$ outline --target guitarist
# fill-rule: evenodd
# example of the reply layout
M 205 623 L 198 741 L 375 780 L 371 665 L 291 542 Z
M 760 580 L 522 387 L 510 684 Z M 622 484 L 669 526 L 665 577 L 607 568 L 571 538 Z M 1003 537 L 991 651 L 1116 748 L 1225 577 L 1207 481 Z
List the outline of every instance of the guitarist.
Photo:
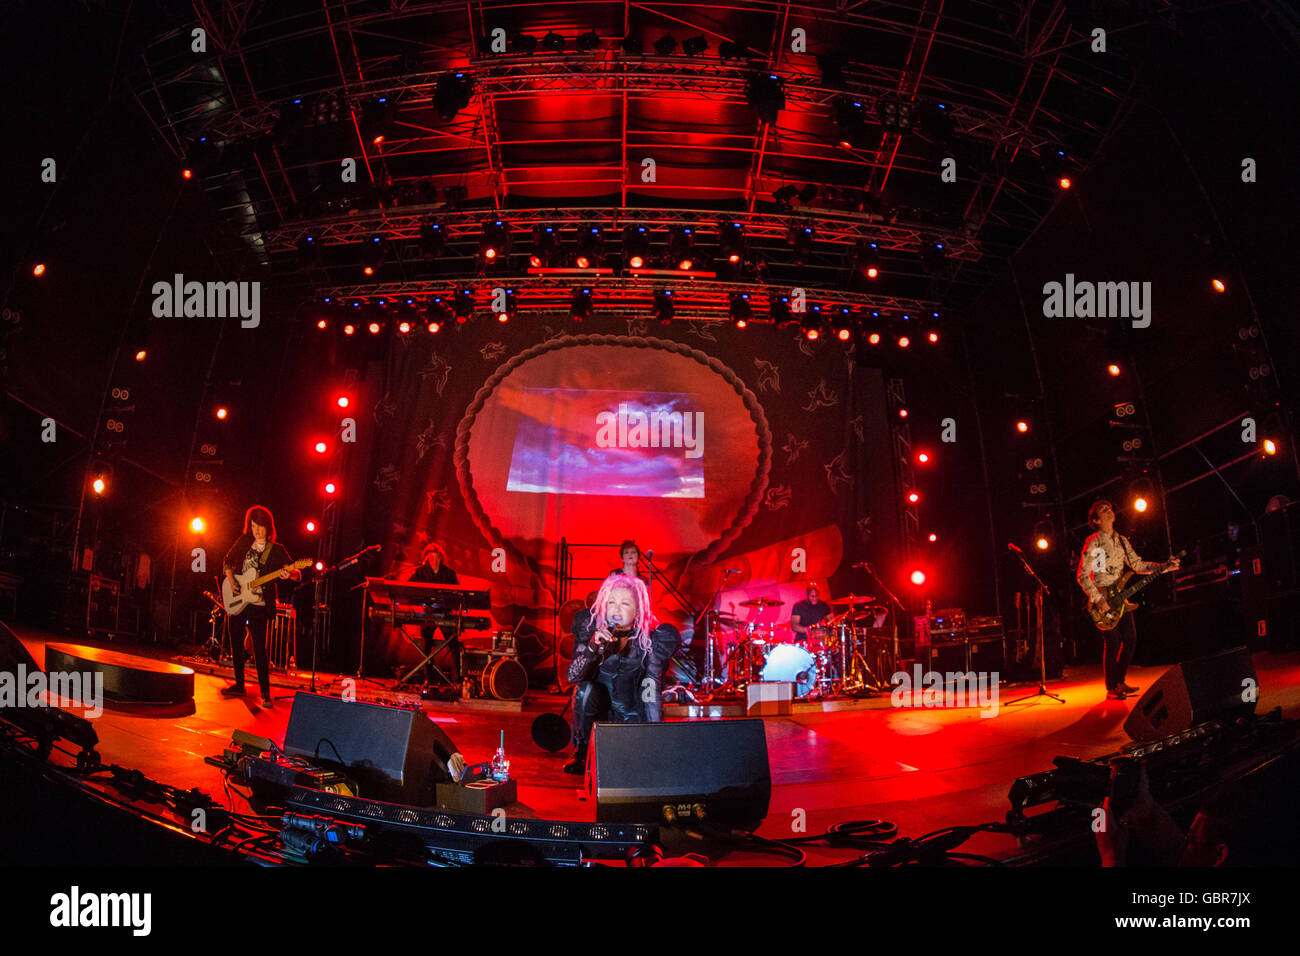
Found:
M 1110 501 L 1102 499 L 1094 502 L 1089 510 L 1088 521 L 1095 531 L 1084 543 L 1078 567 L 1077 580 L 1091 604 L 1101 610 L 1106 610 L 1107 602 L 1100 589 L 1114 584 L 1120 577 L 1126 566 L 1138 574 L 1154 574 L 1162 570 L 1176 570 L 1181 564 L 1176 556 L 1166 565 L 1141 560 L 1135 553 L 1128 539 L 1114 530 L 1115 515 Z M 1126 672 L 1134 651 L 1136 640 L 1136 629 L 1133 613 L 1124 613 L 1115 629 L 1103 632 L 1103 669 L 1108 698 L 1122 700 L 1140 689 L 1125 683 Z
M 298 569 L 283 567 L 292 561 L 284 547 L 277 542 L 273 517 L 266 507 L 253 506 L 246 512 L 243 533 L 234 543 L 223 560 L 223 572 L 234 594 L 241 592 L 234 574 L 255 571 L 258 578 L 276 568 L 282 568 L 279 578 L 297 581 L 303 577 Z M 261 706 L 272 709 L 267 639 L 268 623 L 275 613 L 278 581 L 272 580 L 259 588 L 263 603 L 247 605 L 240 613 L 229 618 L 231 643 L 234 660 L 234 683 L 220 692 L 225 696 L 245 696 L 244 670 L 245 660 L 244 639 L 246 629 L 253 649 L 261 696 Z

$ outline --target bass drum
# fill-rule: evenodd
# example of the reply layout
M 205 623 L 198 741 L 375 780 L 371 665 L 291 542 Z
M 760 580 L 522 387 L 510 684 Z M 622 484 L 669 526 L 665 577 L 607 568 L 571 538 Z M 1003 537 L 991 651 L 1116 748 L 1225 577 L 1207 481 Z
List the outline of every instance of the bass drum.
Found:
M 814 689 L 818 678 L 818 670 L 813 655 L 803 648 L 792 644 L 780 644 L 773 647 L 762 670 L 762 681 L 789 681 L 795 684 L 795 693 L 797 697 L 805 697 Z
M 494 658 L 482 672 L 480 679 L 481 690 L 484 697 L 500 700 L 522 700 L 528 688 L 528 682 L 526 670 L 515 658 L 503 656 Z

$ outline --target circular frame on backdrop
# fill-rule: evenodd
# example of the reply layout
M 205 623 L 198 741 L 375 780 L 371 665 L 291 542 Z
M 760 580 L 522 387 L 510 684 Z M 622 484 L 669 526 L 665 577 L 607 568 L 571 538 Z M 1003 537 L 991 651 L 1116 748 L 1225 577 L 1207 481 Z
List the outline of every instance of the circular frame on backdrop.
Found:
M 757 450 L 754 472 L 742 501 L 719 535 L 702 548 L 696 549 L 692 555 L 706 564 L 717 559 L 753 519 L 767 489 L 772 455 L 770 429 L 763 409 L 756 396 L 736 374 L 720 360 L 685 344 L 661 339 L 600 334 L 562 336 L 536 345 L 514 356 L 493 373 L 475 395 L 458 426 L 453 458 L 460 490 L 474 522 L 494 546 L 504 547 L 528 566 L 538 567 L 541 562 L 524 554 L 498 526 L 496 518 L 488 514 L 476 490 L 470 462 L 470 447 L 475 425 L 497 388 L 527 362 L 558 350 L 584 346 L 609 346 L 621 348 L 660 350 L 690 359 L 721 379 L 740 399 L 754 428 Z

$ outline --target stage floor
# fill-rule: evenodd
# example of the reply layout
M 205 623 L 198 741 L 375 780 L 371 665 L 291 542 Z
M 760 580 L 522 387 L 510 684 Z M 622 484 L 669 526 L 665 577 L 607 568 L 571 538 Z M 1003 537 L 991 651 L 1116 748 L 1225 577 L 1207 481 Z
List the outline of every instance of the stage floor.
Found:
M 1004 703 L 1035 692 L 1037 684 L 1003 685 L 996 716 L 982 716 L 978 709 L 909 709 L 892 707 L 888 696 L 862 702 L 854 710 L 764 718 L 773 780 L 772 806 L 759 835 L 777 839 L 801 834 L 792 828 L 802 818 L 809 835 L 846 820 L 883 819 L 897 824 L 899 835 L 915 838 L 940 828 L 1004 820 L 1008 789 L 1016 777 L 1051 769 L 1053 756 L 1095 757 L 1116 751 L 1128 741 L 1121 728 L 1136 698 L 1123 702 L 1106 700 L 1099 668 L 1074 668 L 1048 686 L 1065 704 L 1041 696 L 1015 704 Z M 275 709 L 260 708 L 250 666 L 251 697 L 230 699 L 219 696 L 229 677 L 196 673 L 194 713 L 166 715 L 107 709 L 94 721 L 103 761 L 137 769 L 152 779 L 184 789 L 196 787 L 237 810 L 248 809 L 241 797 L 223 786 L 223 774 L 202 759 L 220 756 L 236 728 L 283 742 L 295 688 L 305 688 L 306 679 L 275 678 Z M 582 778 L 561 772 L 570 751 L 550 755 L 532 742 L 529 726 L 539 713 L 561 711 L 565 699 L 530 693 L 520 711 L 478 711 L 453 703 L 425 702 L 424 709 L 457 742 L 470 763 L 490 758 L 502 730 L 521 802 L 512 812 L 545 819 L 593 821 L 595 808 L 584 792 Z M 1254 655 L 1261 688 L 1258 714 L 1280 707 L 1286 717 L 1300 716 L 1300 652 Z M 960 851 L 1007 859 L 1023 851 L 1016 837 L 999 834 L 977 834 Z M 44 643 L 67 638 L 25 627 L 13 628 L 39 664 L 44 662 Z M 1167 668 L 1131 668 L 1128 681 L 1146 690 Z M 856 855 L 849 851 L 809 848 L 809 863 L 832 862 Z M 749 853 L 730 855 L 723 863 L 783 863 L 779 858 Z M 359 683 L 358 697 L 392 689 L 392 681 Z M 318 692 L 339 693 L 332 675 L 318 675 Z M 158 656 L 159 650 L 112 642 L 113 649 Z

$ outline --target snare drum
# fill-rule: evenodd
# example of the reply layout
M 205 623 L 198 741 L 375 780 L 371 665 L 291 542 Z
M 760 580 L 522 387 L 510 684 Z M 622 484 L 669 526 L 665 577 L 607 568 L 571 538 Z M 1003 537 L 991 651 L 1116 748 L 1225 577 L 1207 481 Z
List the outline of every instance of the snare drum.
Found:
M 797 697 L 805 697 L 814 689 L 818 678 L 818 669 L 813 655 L 803 648 L 793 644 L 780 644 L 771 649 L 761 673 L 763 681 L 787 681 L 795 684 L 795 693 Z

